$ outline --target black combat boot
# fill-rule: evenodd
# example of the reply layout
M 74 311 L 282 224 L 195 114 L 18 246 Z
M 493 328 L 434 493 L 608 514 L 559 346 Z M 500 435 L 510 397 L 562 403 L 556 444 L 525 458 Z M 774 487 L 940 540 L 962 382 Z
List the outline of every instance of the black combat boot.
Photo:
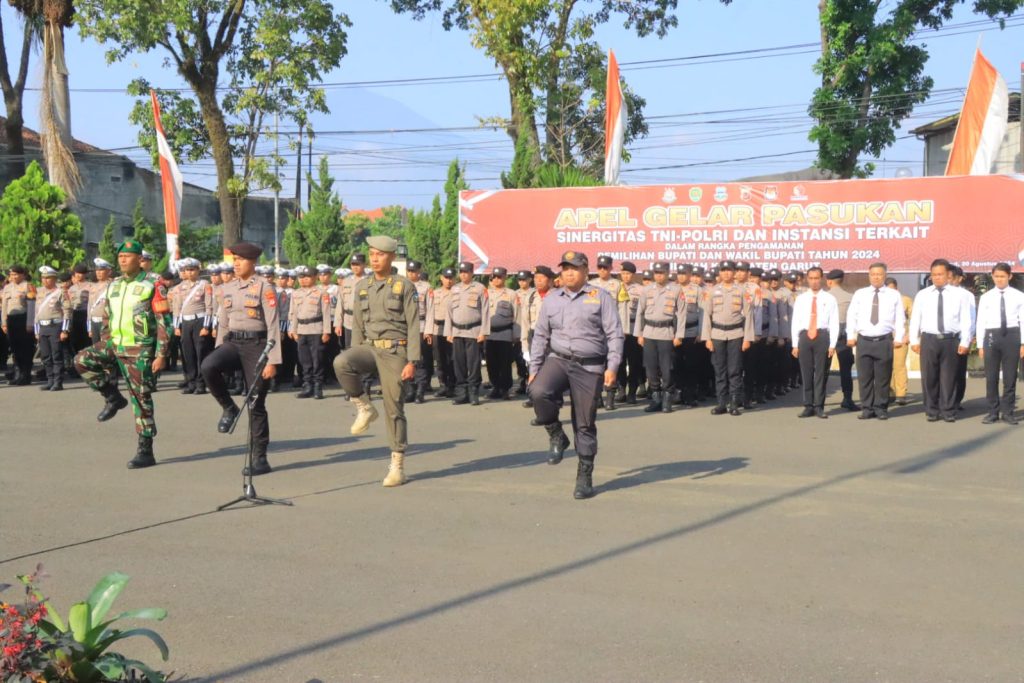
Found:
M 323 391 L 323 382 L 315 382 L 313 386 L 313 398 L 317 400 L 321 400 L 324 398 Z
M 63 378 L 59 376 L 54 379 L 53 383 L 50 387 L 49 391 L 61 391 L 64 389 L 63 384 Z
M 469 394 L 469 390 L 465 387 L 459 386 L 454 391 L 452 405 L 462 405 L 470 403 Z
M 549 436 L 549 451 L 548 464 L 553 465 L 557 465 L 562 461 L 565 450 L 569 447 L 570 442 L 568 437 L 563 430 L 560 421 L 544 426 Z
M 128 469 L 139 469 L 154 466 L 156 463 L 153 451 L 153 441 L 152 437 L 142 436 L 138 436 L 138 447 L 135 457 L 127 463 Z
M 49 391 L 52 387 L 54 383 L 54 379 L 50 371 L 47 369 L 45 378 L 46 380 L 46 384 L 38 388 L 41 391 Z
M 469 401 L 471 405 L 477 406 L 481 405 L 480 398 L 480 387 L 473 387 L 469 389 Z
M 258 476 L 272 472 L 272 468 L 268 462 L 266 453 L 262 451 L 258 451 L 253 454 L 251 476 Z M 243 476 L 250 476 L 250 466 L 244 466 L 242 472 Z
M 411 403 L 415 400 L 416 392 L 416 388 L 414 383 L 410 381 L 403 384 L 403 395 L 404 393 L 403 402 L 406 403 Z
M 637 394 L 636 389 L 629 389 L 626 395 L 626 403 L 629 405 L 635 405 L 637 402 Z
M 424 386 L 420 385 L 417 389 L 415 393 L 415 403 L 420 404 L 425 403 L 425 395 L 426 391 Z
M 176 384 L 176 388 L 179 389 L 185 389 L 189 387 L 189 383 L 187 379 L 182 379 L 184 380 L 180 381 Z M 190 393 L 192 392 L 187 392 Z
M 574 499 L 581 500 L 592 497 L 594 492 L 593 487 L 592 476 L 594 468 L 594 461 L 593 457 L 588 458 L 580 457 L 578 463 L 577 475 L 574 493 Z
M 119 410 L 128 406 L 128 402 L 118 390 L 115 386 L 109 384 L 100 389 L 101 394 L 105 400 L 105 404 L 103 408 L 97 416 L 97 421 L 102 422 L 109 420 L 114 417 Z
M 217 428 L 219 433 L 228 433 L 231 427 L 231 426 L 239 412 L 239 408 L 233 402 L 226 406 L 222 406 L 223 410 L 221 418 L 219 419 Z
M 661 412 L 665 413 L 669 413 L 673 412 L 672 403 L 673 403 L 672 396 L 672 392 L 668 391 L 663 391 L 662 394 L 661 408 Z
M 297 394 L 296 398 L 302 399 L 306 399 L 312 397 L 314 392 L 313 383 L 307 382 L 302 385 L 302 391 Z
M 605 389 L 603 406 L 605 410 L 612 411 L 616 409 L 616 390 L 612 388 Z
M 710 410 L 712 415 L 719 415 L 726 414 L 730 410 L 724 405 L 720 404 Z
M 648 395 L 648 405 L 644 408 L 644 412 L 647 413 L 659 412 L 661 409 L 661 396 L 662 392 L 655 390 L 651 390 Z

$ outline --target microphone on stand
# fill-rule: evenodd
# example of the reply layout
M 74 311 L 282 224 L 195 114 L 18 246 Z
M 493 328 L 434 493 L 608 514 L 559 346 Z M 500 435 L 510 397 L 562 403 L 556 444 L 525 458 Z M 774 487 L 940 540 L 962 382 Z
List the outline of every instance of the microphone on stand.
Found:
M 257 361 L 257 367 L 261 369 L 265 365 L 268 360 L 270 351 L 273 349 L 276 344 L 275 340 L 269 338 L 266 345 Z

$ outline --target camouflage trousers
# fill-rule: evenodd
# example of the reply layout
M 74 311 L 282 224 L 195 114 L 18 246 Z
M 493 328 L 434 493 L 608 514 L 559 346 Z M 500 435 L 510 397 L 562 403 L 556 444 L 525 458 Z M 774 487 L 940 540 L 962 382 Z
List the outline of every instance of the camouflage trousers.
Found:
M 102 392 L 115 389 L 117 376 L 121 375 L 125 378 L 129 395 L 129 399 L 135 418 L 136 431 L 140 436 L 153 437 L 157 434 L 151 390 L 155 382 L 151 367 L 154 359 L 154 347 L 118 347 L 110 341 L 102 341 L 79 352 L 75 359 L 76 368 L 84 381 L 95 390 Z

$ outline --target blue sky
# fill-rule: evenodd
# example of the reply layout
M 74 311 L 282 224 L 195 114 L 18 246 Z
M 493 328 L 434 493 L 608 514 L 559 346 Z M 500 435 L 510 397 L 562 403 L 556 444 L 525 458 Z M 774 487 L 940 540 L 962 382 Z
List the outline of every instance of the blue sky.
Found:
M 806 0 L 736 0 L 729 7 L 709 0 L 681 0 L 678 27 L 665 38 L 638 38 L 613 20 L 597 34 L 602 46 L 615 48 L 625 81 L 647 100 L 647 116 L 688 115 L 652 121 L 650 136 L 631 145 L 632 162 L 624 166 L 623 180 L 631 184 L 727 181 L 745 176 L 806 167 L 814 161 L 813 146 L 805 137 L 811 125 L 805 110 L 817 80 L 811 69 L 817 55 L 814 48 L 789 50 L 784 56 L 750 59 L 708 59 L 677 62 L 668 68 L 630 67 L 631 62 L 817 42 L 817 3 Z M 364 132 L 396 129 L 477 126 L 478 117 L 508 116 L 508 96 L 504 82 L 496 80 L 430 85 L 333 86 L 327 91 L 331 114 L 314 119 L 315 128 L 325 133 L 314 141 L 314 156 L 328 153 L 337 190 L 350 208 L 368 208 L 390 204 L 426 206 L 441 187 L 447 164 L 455 155 L 466 162 L 473 188 L 497 187 L 499 171 L 508 168 L 513 144 L 503 132 L 484 129 L 454 132 L 395 133 Z M 337 3 L 352 19 L 346 58 L 324 81 L 333 84 L 424 77 L 498 73 L 491 60 L 471 46 L 468 33 L 444 31 L 437 16 L 418 22 L 405 15 L 394 15 L 383 0 Z M 171 70 L 163 67 L 163 54 L 134 55 L 123 63 L 107 66 L 102 47 L 71 32 L 68 45 L 74 135 L 105 150 L 137 146 L 136 132 L 126 119 L 133 100 L 125 94 L 85 92 L 89 88 L 120 88 L 139 75 L 164 88 L 184 85 Z M 966 84 L 974 48 L 981 34 L 983 50 L 1015 91 L 1019 88 L 1024 24 L 999 31 L 980 26 L 954 28 L 924 38 L 931 55 L 927 69 L 937 91 L 904 126 L 904 131 L 956 111 Z M 921 173 L 922 143 L 912 138 L 898 141 L 878 163 L 877 176 L 893 176 L 900 167 Z M 187 181 L 212 188 L 216 179 L 211 161 L 183 167 Z M 7 46 L 17 45 L 18 25 L 10 5 L 2 3 Z M 31 91 L 26 97 L 26 125 L 38 129 L 38 97 Z M 294 192 L 295 166 L 283 167 L 285 194 Z M 961 7 L 951 24 L 977 21 L 978 17 Z M 710 164 L 724 160 L 786 153 L 783 157 Z M 122 152 L 148 165 L 148 154 L 139 149 Z M 33 61 L 29 87 L 39 84 L 38 61 Z M 684 164 L 690 167 L 655 170 L 637 170 Z M 765 117 L 758 121 L 728 120 L 748 116 Z M 364 131 L 339 136 L 335 131 Z

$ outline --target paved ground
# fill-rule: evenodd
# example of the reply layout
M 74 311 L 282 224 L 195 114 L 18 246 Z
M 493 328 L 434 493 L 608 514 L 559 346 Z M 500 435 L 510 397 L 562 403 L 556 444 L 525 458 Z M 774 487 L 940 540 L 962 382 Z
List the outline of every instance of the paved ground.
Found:
M 173 649 L 167 669 L 190 681 L 294 682 L 359 680 L 414 681 L 1023 681 L 1024 457 L 1019 446 L 1024 427 L 982 426 L 977 398 L 959 424 L 926 424 L 919 404 L 896 410 L 889 422 L 860 422 L 851 414 L 797 421 L 793 395 L 781 407 L 713 418 L 706 409 L 648 416 L 631 407 L 601 417 L 596 499 L 579 503 L 571 498 L 575 459 L 551 468 L 537 451 L 547 441 L 517 402 L 455 408 L 443 400 L 411 407 L 411 483 L 397 490 L 381 489 L 388 453 L 380 422 L 358 439 L 347 434 L 353 410 L 333 392 L 325 401 L 298 401 L 286 394 L 271 396 L 274 474 L 256 480 L 259 493 L 290 498 L 296 506 L 210 512 L 240 491 L 241 437 L 216 434 L 217 411 L 210 397 L 184 397 L 171 390 L 172 375 L 157 398 L 159 467 L 133 473 L 123 467 L 134 447 L 130 413 L 101 426 L 94 421 L 100 400 L 79 384 L 59 395 L 30 388 L 0 387 L 0 578 L 9 579 L 43 562 L 51 575 L 47 592 L 65 609 L 107 571 L 122 570 L 134 577 L 119 607 L 165 606 L 172 614 L 159 628 Z M 152 661 L 154 652 L 142 643 L 128 651 Z M 972 379 L 968 396 L 981 396 L 982 384 Z

